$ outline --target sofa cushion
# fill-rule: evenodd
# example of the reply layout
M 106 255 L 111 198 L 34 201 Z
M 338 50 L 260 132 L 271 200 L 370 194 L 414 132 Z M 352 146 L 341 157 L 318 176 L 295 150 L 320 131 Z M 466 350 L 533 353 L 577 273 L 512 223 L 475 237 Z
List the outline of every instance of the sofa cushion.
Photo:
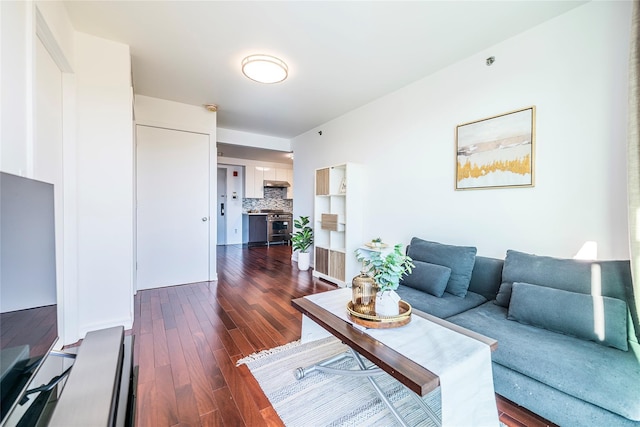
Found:
M 569 259 L 562 259 L 544 256 L 537 256 L 508 249 L 504 264 L 502 274 L 502 282 L 495 303 L 503 307 L 508 307 L 511 296 L 511 287 L 514 282 L 521 282 L 586 294 L 592 294 L 592 285 L 601 287 L 601 289 L 593 289 L 601 295 L 627 301 L 626 289 L 631 287 L 631 277 L 629 261 L 588 261 Z
M 495 392 L 559 426 L 568 427 L 603 426 L 628 427 L 640 427 L 640 422 L 634 421 L 596 405 L 563 392 L 499 364 L 493 362 L 492 367 Z
M 610 297 L 599 297 L 523 283 L 515 282 L 512 288 L 512 293 L 508 313 L 508 319 L 588 340 L 627 351 L 627 307 L 626 302 Z
M 494 300 L 498 292 L 501 283 L 504 260 L 500 259 L 485 257 L 476 255 L 471 278 L 468 290 L 482 295 L 489 300 Z
M 437 297 L 442 297 L 451 274 L 451 269 L 445 266 L 414 260 L 413 262 L 415 266 L 412 271 L 412 273 L 403 279 L 402 284 L 418 290 L 421 290 Z
M 402 285 L 395 291 L 400 295 L 401 299 L 409 303 L 413 308 L 433 315 L 442 318 L 446 318 L 478 306 L 488 301 L 482 295 L 469 291 L 463 299 L 446 292 L 439 298 L 425 292 Z
M 507 320 L 507 309 L 488 302 L 446 320 L 498 340 L 498 347 L 492 354 L 493 362 L 518 372 L 558 390 L 633 420 L 640 421 L 640 400 L 637 396 L 640 392 L 640 347 L 634 343 L 629 343 L 629 351 L 623 351 L 559 333 L 513 321 Z
M 415 237 L 411 241 L 408 251 L 408 256 L 415 260 L 445 266 L 451 268 L 451 274 L 446 287 L 446 292 L 461 297 L 466 295 L 474 266 L 477 249 L 474 247 L 468 247 L 448 245 L 428 241 Z

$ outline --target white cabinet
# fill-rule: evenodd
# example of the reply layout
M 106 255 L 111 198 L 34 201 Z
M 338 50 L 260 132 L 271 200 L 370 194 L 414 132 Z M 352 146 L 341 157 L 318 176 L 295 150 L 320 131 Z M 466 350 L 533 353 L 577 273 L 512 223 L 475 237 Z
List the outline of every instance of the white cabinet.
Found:
M 276 168 L 275 171 L 275 179 L 279 181 L 288 181 L 288 169 Z
M 286 181 L 290 183 L 290 187 L 287 188 L 287 194 L 286 198 L 289 199 L 293 199 L 293 190 L 294 186 L 293 179 L 293 169 L 286 169 Z
M 271 167 L 262 167 L 263 173 L 263 180 L 276 180 L 276 170 L 278 169 Z
M 254 166 L 254 198 L 264 198 L 264 168 L 261 166 Z
M 286 190 L 286 199 L 293 199 L 293 169 L 278 168 L 275 170 L 276 176 L 276 180 L 281 181 L 287 181 L 290 185 Z
M 253 166 L 247 165 L 246 164 L 244 174 L 244 193 L 243 198 L 255 198 L 254 182 L 255 170 Z
M 245 191 L 244 198 L 264 198 L 263 189 L 263 172 L 261 167 L 257 167 L 252 165 L 245 165 Z
M 287 198 L 293 198 L 293 169 L 277 168 L 270 166 L 252 164 L 254 165 L 245 165 L 245 198 L 264 198 L 264 181 L 269 180 L 288 181 L 290 186 L 287 190 Z
M 349 163 L 316 170 L 314 212 L 314 268 L 313 275 L 335 283 L 341 287 L 349 286 L 353 277 L 358 275 L 361 266 L 356 260 L 355 251 L 362 243 L 362 216 L 363 212 L 362 205 L 363 183 L 362 166 Z

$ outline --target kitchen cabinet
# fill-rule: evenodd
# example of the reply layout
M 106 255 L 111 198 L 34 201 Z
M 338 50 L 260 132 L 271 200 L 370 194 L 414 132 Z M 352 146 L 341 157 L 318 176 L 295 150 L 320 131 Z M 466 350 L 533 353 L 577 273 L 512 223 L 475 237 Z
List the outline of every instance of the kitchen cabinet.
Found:
M 263 167 L 259 166 L 254 166 L 254 192 L 255 198 L 264 198 L 264 188 L 263 184 L 264 180 L 264 172 Z
M 275 168 L 275 179 L 278 181 L 288 181 L 288 169 Z
M 276 180 L 276 168 L 270 167 L 262 167 L 263 173 L 263 180 Z
M 244 198 L 264 198 L 263 181 L 263 168 L 259 166 L 251 165 L 245 165 L 245 185 Z
M 267 243 L 267 214 L 252 214 L 248 215 L 249 221 L 249 225 L 248 244 L 263 243 Z
M 351 280 L 359 273 L 361 266 L 355 256 L 355 250 L 362 245 L 363 241 L 362 221 L 363 170 L 360 165 L 348 163 L 316 170 L 314 208 L 314 268 L 313 275 L 332 282 L 341 287 L 350 286 Z
M 254 187 L 255 189 L 254 179 L 255 175 L 255 171 L 254 166 L 246 165 L 244 175 L 244 183 L 245 185 L 243 198 L 256 198 Z
M 293 179 L 293 169 L 286 169 L 286 181 L 289 182 L 290 186 L 286 189 L 287 193 L 286 198 L 289 199 L 293 199 L 293 190 L 294 186 Z
M 245 179 L 244 198 L 264 198 L 264 181 L 267 180 L 288 181 L 290 185 L 287 189 L 286 198 L 290 199 L 293 198 L 293 169 L 267 167 L 269 166 L 253 165 L 245 165 Z

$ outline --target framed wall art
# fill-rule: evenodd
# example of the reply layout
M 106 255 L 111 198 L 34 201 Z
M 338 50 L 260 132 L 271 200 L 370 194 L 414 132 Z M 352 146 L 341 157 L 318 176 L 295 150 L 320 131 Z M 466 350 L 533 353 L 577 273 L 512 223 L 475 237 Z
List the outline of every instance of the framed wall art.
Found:
M 520 187 L 534 187 L 535 105 L 526 108 L 479 120 L 459 125 L 456 129 L 456 179 L 455 190 Z

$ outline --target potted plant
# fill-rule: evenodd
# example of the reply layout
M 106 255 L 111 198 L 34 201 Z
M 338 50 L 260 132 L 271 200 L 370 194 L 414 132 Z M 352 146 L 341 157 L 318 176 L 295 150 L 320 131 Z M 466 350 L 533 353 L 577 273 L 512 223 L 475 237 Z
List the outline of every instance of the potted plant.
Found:
M 398 315 L 400 298 L 395 291 L 398 288 L 400 279 L 404 276 L 410 274 L 415 266 L 412 262 L 411 258 L 403 253 L 401 244 L 396 244 L 391 252 L 385 255 L 380 251 L 368 251 L 357 249 L 356 254 L 358 261 L 362 262 L 365 269 L 367 269 L 377 284 L 377 290 L 375 310 L 377 315 Z
M 294 227 L 296 230 L 292 235 L 291 240 L 293 249 L 298 252 L 298 268 L 301 270 L 308 270 L 310 263 L 310 258 L 309 249 L 313 243 L 313 230 L 308 226 L 309 222 L 309 216 L 300 216 L 300 218 L 294 220 Z

